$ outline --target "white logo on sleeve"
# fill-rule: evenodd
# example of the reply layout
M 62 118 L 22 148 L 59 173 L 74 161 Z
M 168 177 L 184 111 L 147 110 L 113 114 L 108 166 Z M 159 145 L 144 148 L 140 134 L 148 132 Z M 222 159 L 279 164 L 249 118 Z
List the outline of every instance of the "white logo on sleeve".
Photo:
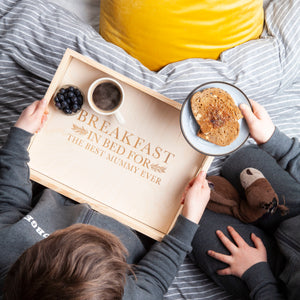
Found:
M 48 233 L 44 233 L 46 232 L 40 227 L 38 225 L 37 221 L 35 221 L 33 217 L 30 215 L 26 215 L 23 219 L 27 221 L 28 221 L 38 234 L 44 238 L 46 238 L 50 235 Z

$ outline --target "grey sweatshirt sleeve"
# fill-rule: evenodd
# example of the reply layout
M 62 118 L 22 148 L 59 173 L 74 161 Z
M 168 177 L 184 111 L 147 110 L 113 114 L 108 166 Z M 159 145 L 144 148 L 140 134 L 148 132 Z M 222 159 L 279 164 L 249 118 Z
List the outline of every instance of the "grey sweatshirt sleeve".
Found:
M 15 223 L 27 213 L 31 208 L 32 186 L 29 177 L 29 168 L 27 164 L 29 161 L 29 155 L 27 150 L 32 134 L 19 128 L 12 127 L 10 131 L 6 142 L 0 150 L 0 225 L 1 227 L 6 225 Z
M 251 292 L 250 294 L 250 298 L 256 300 L 276 300 L 287 299 L 278 291 L 278 284 L 271 271 L 268 262 L 261 262 L 256 264 L 250 268 L 243 274 L 242 279 L 247 283 L 248 287 Z
M 267 152 L 276 159 L 279 165 L 288 172 L 289 172 L 291 176 L 295 178 L 300 183 L 300 144 L 298 139 L 294 138 L 290 138 L 283 133 L 277 128 L 275 130 L 271 138 L 264 144 L 260 145 L 260 148 Z
M 162 241 L 156 243 L 138 264 L 135 268 L 135 276 L 129 276 L 125 287 L 125 290 L 123 300 L 144 299 L 142 300 L 153 299 L 158 300 L 163 298 L 164 293 L 166 293 L 186 255 L 186 254 L 192 250 L 191 243 L 194 236 L 199 226 L 180 215 L 174 227 L 168 235 L 166 235 Z

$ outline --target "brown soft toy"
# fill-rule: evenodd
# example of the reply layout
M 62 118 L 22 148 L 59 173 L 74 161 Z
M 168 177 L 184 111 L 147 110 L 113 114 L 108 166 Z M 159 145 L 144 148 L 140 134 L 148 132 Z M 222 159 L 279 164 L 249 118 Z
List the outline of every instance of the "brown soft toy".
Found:
M 274 214 L 277 209 L 279 209 L 282 215 L 286 214 L 288 210 L 285 205 L 280 205 L 278 197 L 271 185 L 261 172 L 253 168 L 245 168 L 240 175 L 240 180 L 242 185 L 245 190 L 245 199 L 241 198 L 236 190 L 228 180 L 220 176 L 210 176 L 207 178 L 210 183 L 211 191 L 210 201 L 208 203 L 207 208 L 215 212 L 220 213 L 227 214 L 235 217 L 246 223 L 254 222 L 267 213 Z

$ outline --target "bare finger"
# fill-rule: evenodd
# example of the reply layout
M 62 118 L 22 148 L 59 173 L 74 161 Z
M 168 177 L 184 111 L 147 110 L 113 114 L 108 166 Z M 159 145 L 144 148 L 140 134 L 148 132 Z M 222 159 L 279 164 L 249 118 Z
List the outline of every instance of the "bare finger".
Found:
M 233 253 L 236 249 L 237 248 L 235 244 L 230 241 L 223 233 L 222 231 L 218 230 L 217 229 L 216 233 L 218 237 L 226 248 L 231 252 L 229 253 Z
M 217 274 L 220 275 L 232 275 L 232 273 L 230 267 L 227 268 L 218 270 L 217 269 Z
M 238 233 L 233 227 L 229 226 L 227 228 L 230 234 L 238 247 L 240 247 L 248 245 L 245 241 Z
M 28 106 L 28 107 L 23 111 L 27 113 L 27 115 L 32 115 L 36 110 L 38 106 L 40 101 L 38 100 L 35 101 Z
M 206 188 L 210 189 L 208 181 L 205 179 L 203 182 L 203 186 L 202 184 L 203 188 L 204 188 L 208 189 Z
M 254 244 L 257 249 L 265 248 L 264 244 L 263 244 L 262 240 L 253 233 L 251 234 L 251 238 Z
M 253 111 L 256 117 L 260 120 L 266 117 L 267 113 L 264 107 L 257 102 L 253 100 L 251 100 L 251 104 L 253 108 Z
M 39 103 L 37 104 L 35 112 L 39 114 L 44 114 L 47 109 L 47 103 L 45 99 L 43 99 L 37 102 Z
M 212 257 L 218 260 L 227 264 L 230 264 L 231 260 L 231 256 L 219 253 L 212 250 L 208 250 L 207 254 Z
M 205 180 L 206 175 L 206 172 L 204 171 L 200 171 L 196 177 L 195 176 L 195 181 L 194 183 L 202 184 L 204 183 L 206 179 Z
M 249 106 L 245 104 L 241 104 L 239 107 L 244 117 L 247 121 L 247 123 L 251 123 L 256 121 L 256 117 L 254 113 L 251 109 L 250 106 Z
M 188 184 L 186 185 L 181 197 L 181 203 L 183 204 L 185 200 L 186 195 L 189 190 L 192 186 L 193 185 L 196 178 L 194 178 L 196 177 L 192 178 Z

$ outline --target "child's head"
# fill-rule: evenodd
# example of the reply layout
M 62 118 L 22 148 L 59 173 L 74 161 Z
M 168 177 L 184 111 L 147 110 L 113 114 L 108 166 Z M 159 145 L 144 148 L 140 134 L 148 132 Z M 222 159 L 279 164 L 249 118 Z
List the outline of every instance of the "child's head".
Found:
M 33 300 L 37 299 L 41 300 L 52 299 L 88 300 L 97 299 L 121 299 L 124 291 L 124 287 L 127 273 L 130 269 L 125 259 L 127 252 L 117 237 L 106 231 L 90 225 L 76 224 L 65 229 L 56 231 L 47 238 L 39 242 L 24 252 L 11 268 L 6 279 L 4 295 L 4 299 L 15 300 Z

